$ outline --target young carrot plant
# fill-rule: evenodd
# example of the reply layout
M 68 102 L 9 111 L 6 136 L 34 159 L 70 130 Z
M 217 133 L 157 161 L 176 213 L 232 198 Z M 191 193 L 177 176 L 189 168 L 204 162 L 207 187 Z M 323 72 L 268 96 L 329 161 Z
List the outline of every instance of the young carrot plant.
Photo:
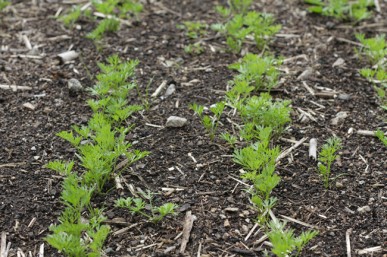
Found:
M 387 73 L 384 69 L 380 68 L 376 69 L 371 69 L 365 68 L 360 70 L 360 74 L 368 80 L 373 83 L 374 87 L 381 104 L 381 108 L 387 111 Z
M 268 224 L 269 228 L 268 237 L 273 246 L 272 247 L 272 253 L 279 257 L 295 256 L 299 256 L 302 250 L 310 240 L 314 238 L 318 233 L 317 231 L 309 231 L 301 233 L 297 238 L 294 234 L 294 230 L 285 228 L 286 224 L 278 220 L 273 220 Z
M 357 53 L 365 55 L 372 65 L 377 65 L 379 69 L 380 68 L 384 68 L 385 66 L 386 59 L 387 55 L 387 43 L 385 39 L 385 35 L 379 35 L 373 38 L 365 38 L 365 34 L 356 34 L 356 37 L 360 42 L 363 45 Z
M 99 16 L 103 17 L 95 29 L 86 35 L 87 38 L 91 39 L 96 41 L 101 39 L 104 34 L 108 32 L 114 32 L 118 30 L 120 26 L 121 19 L 137 18 L 139 13 L 141 12 L 143 8 L 142 4 L 135 0 L 109 0 L 103 1 L 93 0 L 91 1 L 92 5 L 88 9 L 82 10 L 80 6 L 76 6 L 71 9 L 68 13 L 64 15 L 59 17 L 59 20 L 63 22 L 67 26 L 73 26 L 76 21 L 81 17 L 90 17 L 93 11 L 99 13 Z
M 373 0 L 359 0 L 355 1 L 343 0 L 330 0 L 326 1 L 320 0 L 305 0 L 305 3 L 312 5 L 307 9 L 311 12 L 319 14 L 326 16 L 334 17 L 341 20 L 351 20 L 360 21 L 364 19 L 370 18 L 372 14 L 368 9 L 374 5 Z
M 319 159 L 318 169 L 323 180 L 324 184 L 324 185 L 327 189 L 329 186 L 329 178 L 330 176 L 332 163 L 335 161 L 338 156 L 336 152 L 342 148 L 342 146 L 341 139 L 337 137 L 333 137 L 328 139 L 326 143 L 323 145 L 321 150 L 319 154 L 318 161 Z
M 253 0 L 231 0 L 229 3 L 229 7 L 216 6 L 216 11 L 226 20 L 225 23 L 212 24 L 212 29 L 220 32 L 226 36 L 226 43 L 233 52 L 239 53 L 243 45 L 250 36 L 254 41 L 259 49 L 263 49 L 266 45 L 268 40 L 281 29 L 281 25 L 274 24 L 274 17 L 270 14 L 253 11 L 248 11 Z
M 181 24 L 177 25 L 177 29 L 181 29 L 186 31 L 186 36 L 187 36 L 192 39 L 196 39 L 206 35 L 207 33 L 207 25 L 203 23 L 200 22 L 186 21 Z
M 147 193 L 143 193 L 142 196 L 148 203 L 150 207 L 150 213 L 146 211 L 145 206 L 146 208 L 146 202 L 141 198 L 134 198 L 130 197 L 126 198 L 120 198 L 115 201 L 116 207 L 126 208 L 133 214 L 139 214 L 145 217 L 150 221 L 156 223 L 160 221 L 169 215 L 174 215 L 178 205 L 171 203 L 166 203 L 158 207 L 153 205 L 153 194 L 148 191 Z
M 252 0 L 229 0 L 228 3 L 228 7 L 221 6 L 219 5 L 215 7 L 217 12 L 226 18 L 230 16 L 231 14 L 235 15 L 238 14 L 242 14 L 246 13 L 249 9 L 252 3 Z
M 11 4 L 11 2 L 6 0 L 0 0 L 0 11 L 1 11 L 6 7 Z
M 267 216 L 271 208 L 273 208 L 276 202 L 276 198 L 270 196 L 273 189 L 277 186 L 280 181 L 280 177 L 275 172 L 275 162 L 280 152 L 279 147 L 275 147 L 270 150 L 269 144 L 270 142 L 272 129 L 270 127 L 260 128 L 258 140 L 259 141 L 241 149 L 235 149 L 233 156 L 234 163 L 240 164 L 244 168 L 245 172 L 241 177 L 248 180 L 253 183 L 253 188 L 249 191 L 252 195 L 251 199 L 258 211 L 258 220 L 261 225 L 264 225 L 267 221 Z
M 386 148 L 387 146 L 387 136 L 384 135 L 383 131 L 379 130 L 375 132 L 375 136 L 383 143 Z
M 248 37 L 252 37 L 256 45 L 259 49 L 263 49 L 267 44 L 268 40 L 280 31 L 282 25 L 274 24 L 274 17 L 270 14 L 264 13 L 260 13 L 253 11 L 251 11 L 245 14 L 237 14 L 230 20 L 222 26 L 218 26 L 218 28 L 222 33 L 226 35 L 226 42 L 230 49 L 235 53 L 239 53 L 242 48 L 243 44 L 246 42 Z
M 190 109 L 191 109 L 198 115 L 201 120 L 203 125 L 209 134 L 211 140 L 214 140 L 220 119 L 225 107 L 225 102 L 219 102 L 210 107 L 210 111 L 212 114 L 212 116 L 206 115 L 203 114 L 204 110 L 204 106 L 198 105 L 195 103 L 190 105 Z
M 188 54 L 195 55 L 199 55 L 203 53 L 204 52 L 204 48 L 202 46 L 201 42 L 197 42 L 193 44 L 189 44 L 184 47 L 184 52 Z
M 46 241 L 65 255 L 71 257 L 101 257 L 103 244 L 110 230 L 108 226 L 101 224 L 106 219 L 102 214 L 102 210 L 92 208 L 90 202 L 93 195 L 103 191 L 105 183 L 115 176 L 115 166 L 118 159 L 124 157 L 128 160 L 127 165 L 131 165 L 132 163 L 145 157 L 149 152 L 144 151 L 132 150 L 130 143 L 126 141 L 126 136 L 130 129 L 121 124 L 131 115 L 142 107 L 128 104 L 127 99 L 129 93 L 136 85 L 132 78 L 138 61 L 123 62 L 115 55 L 108 58 L 108 64 L 99 64 L 102 71 L 97 77 L 98 83 L 90 90 L 96 98 L 87 102 L 93 111 L 93 115 L 86 126 L 72 126 L 73 131 L 63 131 L 56 134 L 70 143 L 77 151 L 76 155 L 79 160 L 78 171 L 73 171 L 76 162 L 52 161 L 45 166 L 65 176 L 62 186 L 61 200 L 66 207 L 59 219 L 59 224 L 50 227 L 51 234 L 46 237 Z
M 241 104 L 238 108 L 241 117 L 245 125 L 242 131 L 241 136 L 247 140 L 255 139 L 256 137 L 257 128 L 262 127 L 271 127 L 274 136 L 281 134 L 284 129 L 285 124 L 291 121 L 290 116 L 290 101 L 286 100 L 280 101 L 272 101 L 271 96 L 267 93 L 263 93 L 259 96 L 254 96 L 247 99 L 244 104 Z
M 240 73 L 234 77 L 234 81 L 245 81 L 249 85 L 253 85 L 256 90 L 267 90 L 269 91 L 278 84 L 279 74 L 280 76 L 278 69 L 281 64 L 281 60 L 277 59 L 272 56 L 267 56 L 263 57 L 254 54 L 248 53 L 238 62 L 232 64 L 227 67 L 230 69 L 235 70 Z

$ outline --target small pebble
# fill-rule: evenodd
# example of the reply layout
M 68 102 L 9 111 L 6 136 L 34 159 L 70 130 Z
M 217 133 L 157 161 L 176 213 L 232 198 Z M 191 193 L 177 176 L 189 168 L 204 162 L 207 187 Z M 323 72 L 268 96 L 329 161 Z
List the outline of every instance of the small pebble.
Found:
M 338 99 L 343 100 L 349 100 L 353 97 L 349 94 L 339 94 L 338 97 Z
M 175 116 L 171 116 L 167 119 L 165 127 L 172 127 L 177 128 L 185 126 L 186 122 L 187 124 L 187 119 L 185 118 Z
M 174 84 L 170 84 L 167 89 L 164 95 L 164 98 L 166 98 L 171 95 L 176 91 L 176 86 Z
M 342 188 L 345 186 L 340 182 L 336 182 L 336 188 Z
M 342 122 L 344 121 L 344 119 L 348 117 L 348 113 L 343 111 L 344 112 L 340 112 L 336 114 L 336 117 L 331 120 L 331 125 L 337 125 Z
M 68 87 L 70 94 L 74 94 L 74 95 L 82 91 L 83 89 L 83 87 L 80 82 L 76 79 L 73 78 L 68 81 Z
M 371 211 L 371 209 L 367 204 L 366 206 L 360 207 L 356 210 L 360 213 L 365 213 Z

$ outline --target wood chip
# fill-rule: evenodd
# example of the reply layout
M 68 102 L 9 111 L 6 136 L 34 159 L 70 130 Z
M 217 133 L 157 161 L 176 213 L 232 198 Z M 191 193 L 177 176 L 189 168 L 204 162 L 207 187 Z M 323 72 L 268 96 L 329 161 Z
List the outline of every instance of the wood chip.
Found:
M 351 228 L 347 230 L 346 233 L 346 245 L 347 253 L 347 257 L 351 257 L 351 250 L 350 235 L 352 233 L 352 229 Z
M 317 140 L 316 138 L 312 138 L 310 141 L 309 148 L 309 158 L 311 158 L 315 160 L 317 160 Z
M 305 142 L 308 138 L 309 137 L 305 137 L 301 139 L 302 140 L 297 141 L 297 143 L 291 147 L 282 152 L 277 158 L 276 161 L 277 162 L 288 155 L 295 149 Z
M 183 235 L 181 243 L 180 252 L 182 254 L 184 253 L 188 242 L 190 237 L 190 233 L 192 229 L 193 225 L 193 223 L 197 218 L 194 214 L 193 216 L 191 211 L 187 211 L 186 214 L 184 223 L 183 228 Z
M 159 86 L 151 96 L 152 97 L 157 97 L 160 93 L 166 86 L 167 84 L 167 80 L 163 80 L 161 84 Z

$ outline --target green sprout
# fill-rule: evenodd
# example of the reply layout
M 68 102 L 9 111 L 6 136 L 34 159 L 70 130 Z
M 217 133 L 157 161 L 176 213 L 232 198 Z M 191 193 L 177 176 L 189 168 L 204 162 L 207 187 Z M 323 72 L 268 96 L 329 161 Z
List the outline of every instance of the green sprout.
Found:
M 113 32 L 117 31 L 120 27 L 121 19 L 128 19 L 133 16 L 137 18 L 139 13 L 143 10 L 142 4 L 135 0 L 108 0 L 102 1 L 96 0 L 92 0 L 91 8 L 82 11 L 80 6 L 73 7 L 71 11 L 64 15 L 58 18 L 61 21 L 67 26 L 73 26 L 74 23 L 82 17 L 89 17 L 92 10 L 94 10 L 99 13 L 103 15 L 104 18 L 100 21 L 95 29 L 86 35 L 87 38 L 97 41 L 101 39 L 103 35 L 109 32 Z
M 145 209 L 146 203 L 143 199 L 139 198 L 134 198 L 130 197 L 124 198 L 120 198 L 115 201 L 115 206 L 128 209 L 132 214 L 139 214 L 145 217 L 150 221 L 156 223 L 162 220 L 169 215 L 174 215 L 178 205 L 171 203 L 166 203 L 162 205 L 157 207 L 153 205 L 153 194 L 148 191 L 147 193 L 143 193 L 142 196 L 146 199 L 150 206 L 150 214 Z
M 269 229 L 268 235 L 269 239 L 272 244 L 272 253 L 279 257 L 295 256 L 299 256 L 302 250 L 309 241 L 315 237 L 319 233 L 316 231 L 308 231 L 303 233 L 297 237 L 294 234 L 294 230 L 285 228 L 286 223 L 282 222 L 278 220 L 274 220 L 269 223 Z M 292 255 L 293 251 L 296 251 L 295 255 Z
M 204 107 L 205 106 L 198 105 L 195 103 L 191 105 L 190 106 L 190 110 L 191 109 L 198 115 L 201 120 L 203 125 L 209 134 L 211 140 L 214 140 L 216 132 L 218 127 L 219 121 L 224 110 L 225 106 L 225 102 L 219 102 L 210 107 L 210 110 L 212 114 L 212 116 L 207 115 L 203 115 Z
M 60 131 L 57 135 L 70 143 L 76 150 L 76 156 L 79 162 L 74 170 L 75 162 L 53 161 L 48 163 L 46 167 L 55 171 L 64 176 L 62 187 L 61 200 L 66 207 L 59 218 L 59 224 L 50 227 L 51 233 L 45 239 L 50 245 L 69 257 L 97 257 L 102 255 L 102 248 L 110 229 L 107 225 L 101 225 L 105 218 L 102 214 L 102 210 L 91 208 L 90 200 L 94 195 L 103 192 L 106 182 L 120 174 L 114 169 L 119 158 L 126 157 L 128 166 L 148 155 L 148 152 L 131 149 L 132 145 L 126 139 L 130 128 L 123 122 L 135 112 L 141 110 L 141 106 L 129 105 L 127 98 L 131 89 L 137 87 L 134 80 L 135 68 L 139 61 L 122 62 L 117 55 L 109 56 L 107 64 L 98 63 L 102 72 L 96 76 L 98 81 L 90 91 L 96 99 L 90 99 L 88 103 L 93 113 L 87 124 L 80 127 L 76 125 L 72 126 L 72 131 Z M 170 212 L 169 206 L 158 207 L 160 215 L 154 217 L 155 220 Z M 83 215 L 87 215 L 89 220 L 85 221 Z
M 193 54 L 198 55 L 202 54 L 204 52 L 204 48 L 202 46 L 201 42 L 196 42 L 198 43 L 190 44 L 184 47 L 184 51 L 185 53 L 193 55 Z
M 181 29 L 186 31 L 186 36 L 187 36 L 192 39 L 196 39 L 205 35 L 206 35 L 207 31 L 206 32 L 207 26 L 207 25 L 203 23 L 199 22 L 186 21 L 182 23 L 184 24 L 177 25 L 177 29 Z
M 356 38 L 360 41 L 363 46 L 360 50 L 359 52 L 366 56 L 369 61 L 370 61 L 372 65 L 378 65 L 379 67 L 383 67 L 384 65 L 385 59 L 387 55 L 387 44 L 385 39 L 385 35 L 379 35 L 373 38 L 365 38 L 364 34 L 356 34 Z
M 387 136 L 384 135 L 383 131 L 379 130 L 378 129 L 375 133 L 375 136 L 383 143 L 386 148 L 387 146 Z
M 305 3 L 312 5 L 308 9 L 310 12 L 320 14 L 327 16 L 334 17 L 341 20 L 348 20 L 352 19 L 356 21 L 360 21 L 371 17 L 371 13 L 368 10 L 368 8 L 373 6 L 374 4 L 373 0 L 359 0 L 355 1 L 343 0 L 331 0 L 327 1 L 317 0 L 305 0 Z
M 263 93 L 259 96 L 254 96 L 250 98 L 246 99 L 245 103 L 242 104 L 237 108 L 243 120 L 245 125 L 242 131 L 243 132 L 242 137 L 248 140 L 255 138 L 255 133 L 259 127 L 270 127 L 272 130 L 274 135 L 277 136 L 283 132 L 285 124 L 291 122 L 290 115 L 290 101 L 286 100 L 280 101 L 272 101 L 271 96 L 267 93 Z
M 381 108 L 387 111 L 387 72 L 383 69 L 379 67 L 378 69 L 373 69 L 365 68 L 360 70 L 360 74 L 364 77 L 369 81 L 373 83 L 374 87 L 381 104 Z
M 230 69 L 235 70 L 239 72 L 239 74 L 235 76 L 234 81 L 244 81 L 248 84 L 243 86 L 248 87 L 246 86 L 254 85 L 256 90 L 267 90 L 269 91 L 278 84 L 278 81 L 280 73 L 278 69 L 282 62 L 272 56 L 268 56 L 262 57 L 254 54 L 248 53 L 238 62 L 232 64 L 227 67 Z
M 1 11 L 6 7 L 11 4 L 11 2 L 6 0 L 0 0 L 0 11 Z
M 323 145 L 321 151 L 320 150 L 318 161 L 319 159 L 318 169 L 322 177 L 324 184 L 324 185 L 327 189 L 329 186 L 329 179 L 331 171 L 331 166 L 338 156 L 336 152 L 342 148 L 342 146 L 341 139 L 337 137 L 332 137 L 327 140 L 326 144 Z

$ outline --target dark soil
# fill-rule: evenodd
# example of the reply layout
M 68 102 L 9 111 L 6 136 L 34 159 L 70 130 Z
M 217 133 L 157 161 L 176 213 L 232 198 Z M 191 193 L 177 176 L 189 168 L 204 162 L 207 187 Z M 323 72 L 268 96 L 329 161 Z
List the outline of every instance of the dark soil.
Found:
M 116 52 L 122 59 L 140 59 L 137 76 L 143 95 L 150 80 L 149 92 L 153 93 L 163 80 L 176 86 L 176 92 L 165 99 L 151 99 L 150 109 L 133 116 L 127 123 L 136 125 L 130 134 L 130 140 L 137 149 L 151 151 L 150 155 L 123 172 L 124 191 L 116 190 L 113 182 L 109 184 L 106 193 L 95 198 L 93 204 L 103 207 L 112 231 L 105 245 L 106 256 L 178 256 L 185 213 L 190 210 L 196 216 L 185 256 L 263 256 L 263 249 L 270 249 L 264 242 L 256 243 L 264 234 L 257 229 L 245 240 L 246 236 L 255 224 L 256 212 L 249 201 L 246 185 L 239 183 L 239 167 L 233 163 L 230 156 L 232 152 L 222 140 L 210 141 L 199 120 L 187 106 L 195 102 L 208 106 L 222 99 L 233 73 L 226 67 L 240 57 L 221 50 L 225 48 L 224 39 L 211 32 L 205 40 L 205 53 L 201 55 L 187 55 L 183 46 L 192 43 L 176 25 L 188 20 L 203 21 L 209 24 L 216 22 L 214 7 L 217 2 L 192 0 L 149 1 L 139 19 L 131 27 L 123 25 L 119 32 L 108 34 L 101 43 L 102 51 L 84 36 L 95 26 L 93 22 L 82 20 L 78 22 L 79 28 L 67 29 L 53 17 L 59 8 L 69 8 L 68 1 L 13 1 L 12 6 L 0 14 L 0 84 L 30 86 L 32 90 L 16 90 L 0 89 L 0 232 L 5 232 L 7 241 L 11 243 L 9 256 L 17 256 L 17 251 L 38 256 L 39 246 L 44 243 L 45 256 L 61 256 L 44 241 L 50 225 L 56 223 L 63 207 L 60 201 L 62 177 L 43 167 L 48 161 L 60 159 L 68 160 L 76 159 L 73 148 L 55 135 L 58 131 L 69 130 L 72 124 L 85 124 L 91 113 L 85 101 L 91 96 L 86 92 L 76 95 L 69 94 L 66 81 L 75 77 L 86 87 L 92 87 L 99 70 L 97 64 Z M 291 99 L 293 108 L 292 121 L 278 142 L 283 150 L 293 145 L 289 139 L 296 141 L 304 137 L 318 139 L 319 144 L 334 134 L 343 139 L 343 148 L 333 170 L 331 186 L 327 191 L 317 173 L 317 164 L 308 158 L 308 147 L 303 144 L 280 162 L 277 169 L 283 180 L 273 194 L 279 199 L 273 212 L 279 218 L 286 216 L 313 226 L 320 234 L 308 244 L 301 256 L 347 256 L 346 233 L 351 231 L 350 237 L 352 256 L 358 256 L 357 250 L 379 246 L 385 249 L 367 256 L 384 256 L 387 247 L 386 148 L 375 138 L 356 134 L 357 129 L 372 130 L 387 129 L 372 86 L 358 75 L 358 70 L 367 64 L 354 53 L 355 33 L 360 32 L 370 35 L 387 32 L 387 2 L 379 0 L 382 11 L 369 20 L 355 25 L 308 14 L 302 1 L 260 1 L 254 5 L 256 10 L 273 13 L 283 28 L 270 46 L 271 51 L 285 59 L 305 55 L 283 63 L 283 82 L 272 94 L 274 98 Z M 179 205 L 179 214 L 156 224 L 149 223 L 143 218 L 114 207 L 114 200 L 121 196 L 131 196 L 128 185 L 157 193 L 156 205 L 168 201 Z M 304 81 L 317 92 L 330 89 L 337 93 L 335 97 L 312 96 L 297 77 L 309 67 L 314 71 Z M 186 127 L 175 129 L 161 127 L 170 115 L 185 117 L 190 121 Z M 80 53 L 80 57 L 69 63 L 61 64 L 55 56 L 71 48 Z M 343 123 L 332 125 L 330 121 L 341 111 L 347 112 L 348 116 Z M 33 55 L 22 40 L 24 34 L 38 50 L 34 58 L 24 57 Z M 287 221 L 297 234 L 309 228 L 294 222 Z M 231 128 L 232 124 L 224 116 L 219 132 Z M 314 119 L 300 120 L 301 110 L 309 112 Z M 331 67 L 339 57 L 346 61 L 343 65 Z M 133 94 L 132 103 L 139 103 L 142 98 Z M 358 212 L 359 207 L 369 206 L 366 212 Z M 24 107 L 25 103 L 32 103 L 34 110 Z M 129 228 L 124 233 L 113 234 L 122 228 Z M 177 190 L 163 191 L 163 187 Z

